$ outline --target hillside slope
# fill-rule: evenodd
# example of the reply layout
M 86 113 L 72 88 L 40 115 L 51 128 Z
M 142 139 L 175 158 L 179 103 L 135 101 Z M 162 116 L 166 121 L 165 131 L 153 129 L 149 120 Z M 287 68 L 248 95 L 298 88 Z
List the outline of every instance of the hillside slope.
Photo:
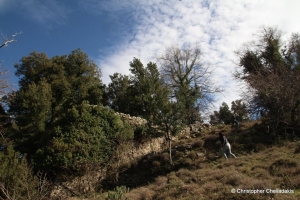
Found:
M 204 133 L 198 133 L 192 138 L 182 138 L 173 144 L 173 152 L 174 164 L 172 167 L 169 163 L 167 151 L 156 154 L 148 155 L 138 161 L 119 174 L 118 181 L 107 179 L 100 183 L 103 190 L 101 194 L 95 194 L 84 197 L 87 199 L 132 199 L 136 200 L 157 199 L 175 199 L 179 200 L 202 199 L 300 199 L 300 144 L 295 136 L 291 139 L 287 140 L 268 141 L 268 135 L 262 127 L 253 123 L 244 124 L 239 130 L 232 129 L 228 126 L 213 127 L 212 131 Z M 235 159 L 229 156 L 229 160 L 225 160 L 221 155 L 220 143 L 218 139 L 218 133 L 222 130 L 227 135 L 232 146 L 232 152 L 238 157 Z M 294 193 L 281 194 L 279 192 L 292 192 Z M 255 192 L 260 194 L 253 194 Z

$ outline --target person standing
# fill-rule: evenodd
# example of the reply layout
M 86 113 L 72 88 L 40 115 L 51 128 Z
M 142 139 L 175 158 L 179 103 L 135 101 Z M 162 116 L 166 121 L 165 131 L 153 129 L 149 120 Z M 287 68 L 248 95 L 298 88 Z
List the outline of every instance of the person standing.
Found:
M 226 153 L 228 151 L 231 156 L 235 158 L 237 157 L 231 152 L 231 146 L 227 139 L 222 133 L 223 132 L 219 132 L 219 138 L 221 142 L 222 148 L 222 153 L 227 160 L 228 160 Z

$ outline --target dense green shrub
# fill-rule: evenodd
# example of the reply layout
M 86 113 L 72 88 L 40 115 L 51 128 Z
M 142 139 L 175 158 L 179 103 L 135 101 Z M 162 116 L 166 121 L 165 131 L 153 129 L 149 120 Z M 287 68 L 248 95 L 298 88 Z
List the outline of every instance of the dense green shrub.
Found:
M 116 115 L 115 115 L 113 111 L 101 106 L 90 106 L 86 101 L 83 104 L 72 108 L 68 111 L 69 121 L 63 126 L 59 126 L 55 127 L 55 136 L 50 140 L 46 146 L 39 148 L 33 158 L 35 164 L 41 168 L 47 169 L 56 168 L 65 168 L 76 169 L 77 165 L 81 163 L 99 163 L 108 161 L 116 149 L 115 146 L 121 141 L 129 139 L 133 137 L 133 130 Z

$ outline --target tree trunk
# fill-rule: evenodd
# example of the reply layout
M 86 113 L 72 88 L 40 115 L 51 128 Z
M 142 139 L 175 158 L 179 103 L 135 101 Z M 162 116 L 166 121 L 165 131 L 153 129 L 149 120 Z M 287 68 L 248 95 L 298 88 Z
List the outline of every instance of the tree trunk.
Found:
M 165 125 L 166 128 L 165 137 L 168 142 L 169 152 L 169 156 L 170 164 L 173 165 L 172 159 L 172 155 L 171 150 L 172 150 L 171 143 L 171 139 L 169 126 L 166 122 Z
M 171 139 L 169 134 L 168 133 L 169 147 L 169 152 L 170 164 L 173 165 L 172 158 L 172 152 Z

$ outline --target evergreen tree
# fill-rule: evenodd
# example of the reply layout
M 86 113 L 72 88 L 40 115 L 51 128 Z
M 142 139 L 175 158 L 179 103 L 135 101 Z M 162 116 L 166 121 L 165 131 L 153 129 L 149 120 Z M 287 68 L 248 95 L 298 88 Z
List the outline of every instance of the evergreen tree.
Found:
M 162 106 L 168 101 L 168 96 L 169 92 L 167 87 L 165 86 L 163 81 L 160 76 L 160 74 L 155 63 L 149 62 L 145 68 L 142 64 L 139 59 L 134 58 L 133 62 L 130 63 L 131 68 L 130 69 L 132 75 L 130 78 L 130 85 L 129 92 L 132 100 L 130 104 L 131 108 L 130 114 L 142 116 L 144 118 L 148 121 L 150 127 L 154 122 L 158 116 L 158 114 L 161 110 Z
M 245 103 L 240 100 L 236 100 L 231 102 L 231 109 L 232 113 L 237 113 L 238 115 L 238 121 L 247 121 L 249 120 L 247 107 Z
M 20 79 L 19 81 L 20 89 L 11 96 L 9 103 L 10 113 L 13 117 L 13 138 L 22 149 L 32 160 L 36 166 L 54 170 L 63 167 L 76 168 L 77 163 L 101 161 L 108 159 L 113 151 L 113 146 L 124 126 L 118 118 L 113 112 L 103 108 L 101 105 L 103 89 L 99 71 L 95 63 L 89 59 L 87 55 L 78 49 L 74 51 L 69 55 L 57 56 L 49 58 L 43 53 L 32 52 L 28 57 L 23 57 L 20 64 L 16 64 L 16 74 Z M 124 134 L 128 133 L 130 138 L 130 130 Z M 120 138 L 126 138 L 126 136 L 120 136 Z
M 184 104 L 185 101 L 172 101 L 172 97 L 170 100 L 170 93 L 169 88 L 162 79 L 155 63 L 149 62 L 146 68 L 144 68 L 140 61 L 135 58 L 131 64 L 131 71 L 133 75 L 131 78 L 132 91 L 134 91 L 134 95 L 130 94 L 135 97 L 133 102 L 137 107 L 132 108 L 139 108 L 135 111 L 138 113 L 146 119 L 147 119 L 148 129 L 150 132 L 153 125 L 157 125 L 159 129 L 163 132 L 168 145 L 169 151 L 169 155 L 170 163 L 173 164 L 172 159 L 172 148 L 171 144 L 172 138 L 178 134 L 183 128 L 186 115 L 185 109 L 187 104 Z
M 106 86 L 105 94 L 106 100 L 105 100 L 107 105 L 114 110 L 118 112 L 125 113 L 129 113 L 129 103 L 128 105 L 129 99 L 128 88 L 130 83 L 129 82 L 129 77 L 125 75 L 122 75 L 118 73 L 114 73 L 113 75 L 110 75 L 111 83 L 110 82 L 107 88 Z
M 167 143 L 169 151 L 169 158 L 171 166 L 173 164 L 172 159 L 172 147 L 171 142 L 173 137 L 179 134 L 181 130 L 185 127 L 184 118 L 184 105 L 178 102 L 168 101 L 163 104 L 163 105 L 156 121 L 156 123 L 160 129 L 164 133 Z
M 220 115 L 218 111 L 214 111 L 213 114 L 212 114 L 208 117 L 210 117 L 210 124 L 216 124 L 221 123 L 224 121 L 220 120 Z
M 130 77 L 116 73 L 114 75 L 110 76 L 112 81 L 108 86 L 106 90 L 106 95 L 108 98 L 109 103 L 108 104 L 111 108 L 117 111 L 129 114 L 133 116 L 138 116 L 142 117 L 147 120 L 148 124 L 148 131 L 150 131 L 152 127 L 156 122 L 159 112 L 161 112 L 162 107 L 169 99 L 169 92 L 168 88 L 164 83 L 162 79 L 155 63 L 149 62 L 145 68 L 142 63 L 138 58 L 134 58 L 130 63 L 130 73 L 131 71 Z
M 226 124 L 230 124 L 231 122 L 231 118 L 232 114 L 230 110 L 229 111 L 229 107 L 224 101 L 220 107 L 219 112 L 219 119 L 223 121 Z

